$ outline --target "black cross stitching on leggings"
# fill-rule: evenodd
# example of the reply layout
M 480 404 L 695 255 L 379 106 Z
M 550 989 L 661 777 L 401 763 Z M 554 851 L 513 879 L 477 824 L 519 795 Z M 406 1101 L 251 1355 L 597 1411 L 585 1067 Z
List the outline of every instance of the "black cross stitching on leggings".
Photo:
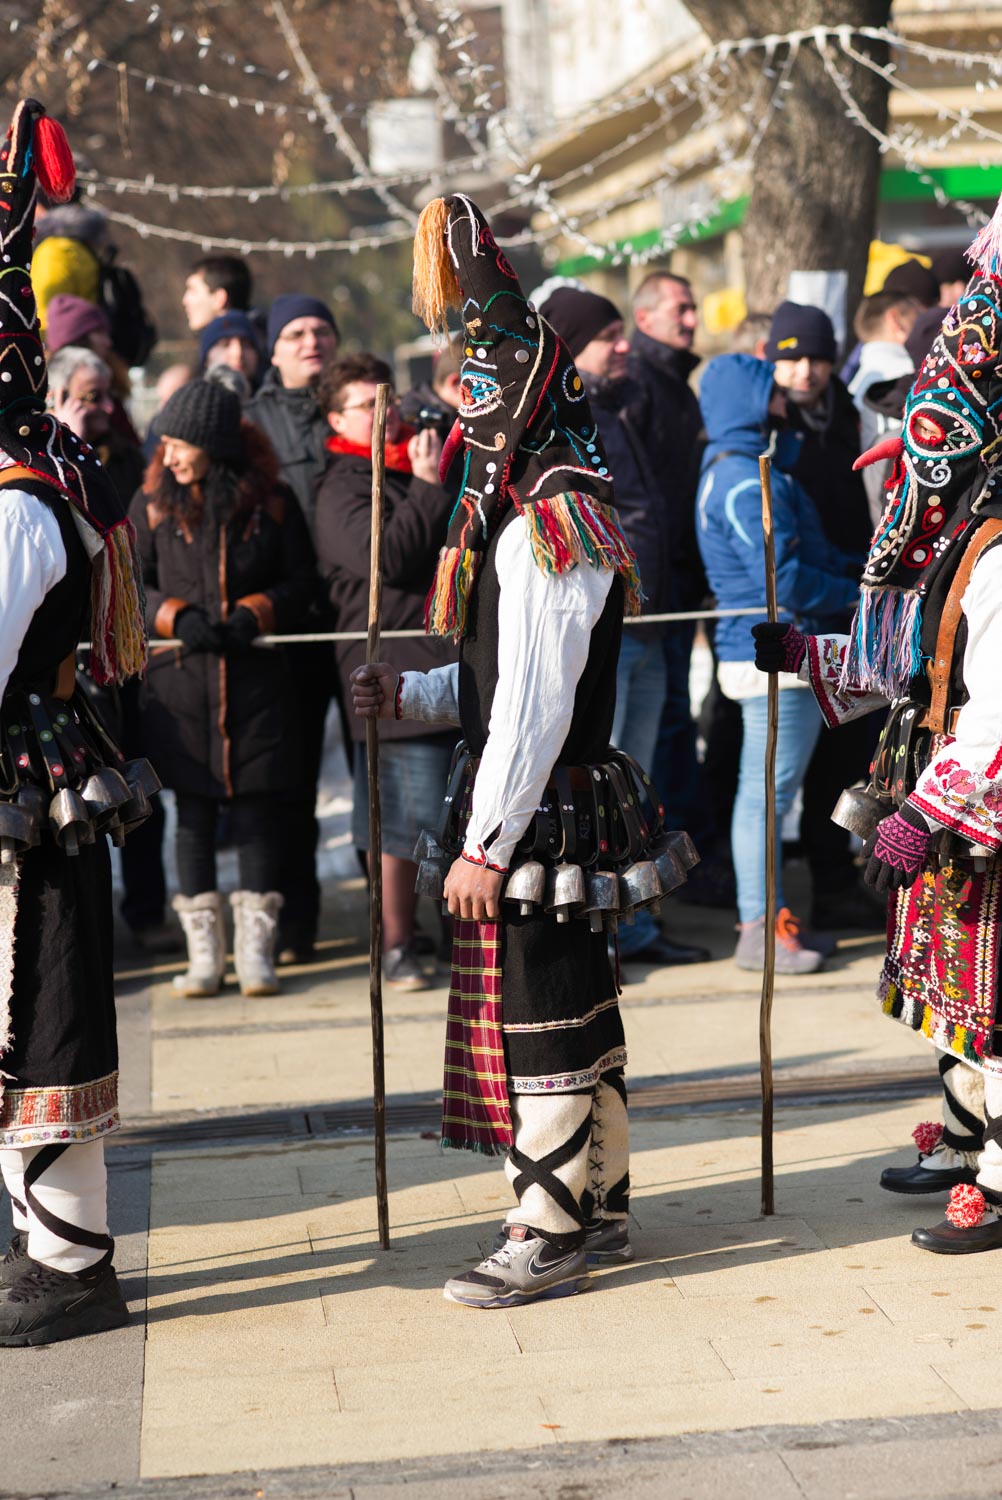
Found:
M 583 1228 L 585 1220 L 581 1207 L 567 1186 L 554 1175 L 554 1170 L 570 1161 L 586 1146 L 591 1132 L 591 1118 L 590 1113 L 567 1141 L 537 1161 L 531 1159 L 514 1146 L 509 1150 L 509 1158 L 519 1172 L 513 1183 L 513 1189 L 520 1202 L 529 1184 L 534 1183 L 545 1191 L 571 1219 Z
M 26 1204 L 34 1218 L 51 1233 L 70 1243 L 104 1251 L 105 1255 L 96 1266 L 89 1268 L 89 1272 L 100 1269 L 111 1262 L 114 1246 L 114 1242 L 110 1236 L 92 1232 L 63 1220 L 46 1209 L 33 1192 L 34 1186 L 64 1153 L 70 1146 L 63 1144 L 47 1146 L 41 1149 L 25 1169 L 23 1181 Z

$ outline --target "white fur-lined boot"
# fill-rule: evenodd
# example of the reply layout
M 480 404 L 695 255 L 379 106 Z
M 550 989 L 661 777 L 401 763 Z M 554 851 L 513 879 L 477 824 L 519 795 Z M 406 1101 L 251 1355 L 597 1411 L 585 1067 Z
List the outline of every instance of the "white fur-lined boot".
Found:
M 171 903 L 179 918 L 184 933 L 188 956 L 188 972 L 174 977 L 173 987 L 178 994 L 191 998 L 205 998 L 217 995 L 221 989 L 225 967 L 225 945 L 222 895 L 211 890 L 192 897 L 177 895 Z
M 283 903 L 283 896 L 277 892 L 234 891 L 229 897 L 234 916 L 234 963 L 242 994 L 246 996 L 265 996 L 280 993 L 280 985 L 275 971 L 274 958 L 278 927 L 278 913 Z

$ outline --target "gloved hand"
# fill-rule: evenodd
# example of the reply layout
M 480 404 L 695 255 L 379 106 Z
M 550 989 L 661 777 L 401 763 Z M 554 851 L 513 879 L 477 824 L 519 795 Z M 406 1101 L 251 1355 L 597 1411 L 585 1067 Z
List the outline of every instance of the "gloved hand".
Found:
M 210 622 L 204 610 L 197 606 L 188 605 L 176 615 L 174 623 L 174 635 L 183 642 L 189 653 L 221 652 L 222 644 L 217 627 Z
M 219 630 L 223 650 L 239 650 L 247 648 L 261 632 L 257 619 L 252 610 L 242 605 L 236 607 L 226 620 L 221 623 Z
M 797 672 L 807 651 L 807 637 L 790 624 L 776 623 L 761 623 L 752 627 L 752 633 L 755 640 L 755 665 L 761 672 Z
M 862 855 L 867 861 L 863 873 L 864 882 L 882 894 L 912 885 L 920 872 L 932 834 L 923 815 L 906 801 L 896 813 L 882 820 L 863 846 Z

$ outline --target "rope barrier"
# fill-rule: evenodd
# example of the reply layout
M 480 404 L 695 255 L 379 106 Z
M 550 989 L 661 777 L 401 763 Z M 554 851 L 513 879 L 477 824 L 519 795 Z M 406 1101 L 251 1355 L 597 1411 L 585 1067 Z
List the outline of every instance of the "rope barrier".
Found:
M 717 610 L 697 610 L 645 615 L 625 619 L 623 623 L 629 626 L 719 619 L 746 616 L 765 616 L 765 610 L 765 606 Z M 334 631 L 316 633 L 259 635 L 252 643 L 255 647 L 285 646 L 291 644 L 311 644 L 356 641 L 363 642 L 368 638 L 365 631 Z M 427 638 L 427 633 L 422 629 L 381 630 L 381 639 L 394 639 Z M 183 642 L 176 638 L 150 640 L 151 648 L 172 647 L 183 647 Z M 81 649 L 87 649 L 90 643 L 81 643 Z

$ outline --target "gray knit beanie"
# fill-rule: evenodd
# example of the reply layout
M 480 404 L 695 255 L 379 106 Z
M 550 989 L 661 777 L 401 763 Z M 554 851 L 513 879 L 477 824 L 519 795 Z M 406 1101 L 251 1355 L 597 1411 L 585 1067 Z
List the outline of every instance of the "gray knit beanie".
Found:
M 240 399 L 234 392 L 215 382 L 203 379 L 194 379 L 185 384 L 170 397 L 155 419 L 155 429 L 159 437 L 170 437 L 196 446 L 207 452 L 212 460 L 228 467 L 236 467 L 243 454 L 241 430 L 242 410 Z

